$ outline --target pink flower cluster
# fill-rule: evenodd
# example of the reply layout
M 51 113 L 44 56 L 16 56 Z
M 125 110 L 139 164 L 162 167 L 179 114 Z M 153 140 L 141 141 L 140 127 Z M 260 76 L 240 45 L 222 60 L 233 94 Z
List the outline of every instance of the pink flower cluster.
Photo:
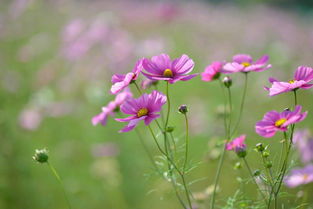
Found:
M 194 78 L 198 74 L 188 74 L 194 69 L 194 61 L 184 54 L 180 57 L 173 60 L 170 59 L 169 55 L 165 54 L 161 54 L 150 59 L 146 58 L 139 59 L 132 71 L 126 74 L 114 74 L 112 77 L 112 86 L 110 92 L 113 94 L 117 94 L 116 99 L 103 108 L 101 113 L 92 118 L 92 123 L 95 125 L 99 123 L 105 126 L 108 116 L 113 116 L 115 111 L 120 108 L 121 112 L 132 116 L 123 119 L 117 118 L 116 120 L 120 122 L 128 122 L 128 125 L 123 128 L 120 132 L 127 132 L 133 130 L 142 119 L 147 126 L 154 120 L 161 115 L 156 114 L 161 111 L 162 107 L 166 102 L 166 96 L 161 93 L 162 92 L 154 91 L 149 94 L 143 94 L 137 99 L 133 98 L 131 93 L 128 89 L 129 85 L 136 82 L 136 81 L 141 73 L 149 80 L 145 80 L 142 84 L 142 89 L 145 89 L 159 81 L 165 81 L 171 84 L 173 84 L 179 81 L 186 81 Z

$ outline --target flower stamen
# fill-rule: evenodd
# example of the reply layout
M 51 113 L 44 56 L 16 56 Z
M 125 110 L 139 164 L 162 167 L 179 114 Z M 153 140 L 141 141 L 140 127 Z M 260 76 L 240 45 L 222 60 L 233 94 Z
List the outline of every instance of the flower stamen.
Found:
M 295 83 L 295 80 L 290 80 L 287 82 L 291 84 Z
M 137 117 L 141 117 L 147 115 L 149 111 L 148 110 L 147 108 L 141 108 L 137 113 Z
M 163 76 L 166 77 L 173 77 L 173 73 L 171 69 L 165 69 L 163 73 Z
M 283 119 L 280 119 L 275 122 L 275 126 L 277 127 L 281 127 L 287 120 L 286 118 L 281 118 Z
M 246 62 L 242 62 L 241 65 L 244 65 L 242 66 L 247 67 L 251 65 L 250 63 Z
M 309 176 L 309 175 L 305 173 L 304 175 L 303 173 L 303 179 L 304 181 L 308 180 Z

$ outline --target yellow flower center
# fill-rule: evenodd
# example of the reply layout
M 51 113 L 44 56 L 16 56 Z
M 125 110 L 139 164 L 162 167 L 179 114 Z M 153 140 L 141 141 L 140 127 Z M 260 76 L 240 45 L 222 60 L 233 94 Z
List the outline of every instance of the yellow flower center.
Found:
M 137 112 L 137 116 L 140 117 L 144 116 L 148 114 L 148 109 L 146 108 L 142 108 Z
M 245 67 L 247 67 L 251 65 L 250 63 L 246 62 L 242 62 L 241 64 Z
M 168 77 L 173 77 L 173 73 L 172 70 L 168 69 L 166 69 L 165 71 L 164 69 L 163 76 Z
M 281 119 L 280 119 L 275 122 L 275 126 L 278 127 L 282 126 L 287 120 L 288 119 L 283 118 Z
M 295 80 L 289 80 L 288 82 L 291 84 L 295 83 Z
M 304 175 L 303 173 L 303 179 L 304 181 L 308 180 L 309 176 L 309 175 L 305 173 Z

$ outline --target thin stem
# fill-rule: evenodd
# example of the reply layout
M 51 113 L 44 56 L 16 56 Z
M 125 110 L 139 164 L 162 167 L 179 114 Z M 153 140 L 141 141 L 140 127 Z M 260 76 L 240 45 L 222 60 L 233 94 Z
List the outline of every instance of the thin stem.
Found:
M 209 208 L 214 209 L 215 201 L 217 186 L 217 185 L 219 181 L 222 165 L 224 161 L 226 151 L 225 147 L 223 147 L 223 151 L 218 164 L 217 172 L 215 176 L 214 185 L 214 187 L 211 200 L 211 207 Z
M 229 115 L 228 130 L 228 139 L 232 138 L 231 137 L 230 133 L 231 129 L 231 122 L 232 106 L 232 99 L 230 87 L 227 88 L 228 93 L 229 109 Z
M 217 170 L 214 181 L 214 186 L 211 201 L 211 209 L 214 209 L 216 194 L 217 187 L 219 180 L 225 156 L 226 152 L 225 145 L 224 145 L 222 153 L 219 161 L 218 164 Z M 224 121 L 225 137 L 227 138 L 225 144 L 230 140 L 230 137 L 228 135 L 229 131 L 228 130 L 226 112 L 226 104 L 227 106 L 226 96 L 224 88 L 224 86 L 221 80 L 219 78 L 219 82 L 223 93 L 224 107 L 224 111 L 223 118 L 224 116 Z
M 294 106 L 296 106 L 298 102 L 297 101 L 297 91 L 296 93 L 297 90 L 292 91 L 294 92 Z
M 246 94 L 247 90 L 248 82 L 248 73 L 244 73 L 245 77 L 244 87 L 241 103 L 240 107 L 239 116 L 235 126 L 234 127 L 233 132 L 232 130 L 231 135 L 232 137 L 238 127 L 242 117 L 243 109 L 245 101 Z
M 247 158 L 243 158 L 243 160 L 249 172 L 249 173 L 257 187 L 259 191 L 259 192 L 264 200 L 266 202 L 264 203 L 268 203 L 266 201 L 266 199 L 262 191 L 257 183 L 250 167 L 246 159 Z
M 142 95 L 142 91 L 141 90 L 135 80 L 134 82 L 133 82 L 140 95 Z
M 160 146 L 153 131 L 150 126 L 149 124 L 148 126 L 149 130 L 159 150 L 167 159 L 173 166 L 176 171 L 177 171 L 180 176 L 182 180 L 186 195 L 188 202 L 189 207 L 192 208 L 191 200 L 190 199 L 189 195 L 189 191 L 187 187 L 186 180 L 185 182 L 184 174 L 183 174 L 172 160 L 163 150 Z
M 149 150 L 146 144 L 145 143 L 143 138 L 140 132 L 140 131 L 135 128 L 135 131 L 145 151 L 154 167 L 159 174 L 162 175 L 161 171 L 160 171 L 155 162 L 153 158 L 153 157 L 149 151 Z
M 189 127 L 187 113 L 185 113 L 184 116 L 185 116 L 186 130 L 186 134 L 185 149 L 185 159 L 183 169 L 184 174 L 186 170 L 187 160 L 188 162 L 188 157 L 189 141 Z
M 173 145 L 174 153 L 176 156 L 176 143 L 174 137 L 172 133 L 170 133 L 171 138 Z
M 60 184 L 63 191 L 64 195 L 65 198 L 69 209 L 71 209 L 71 205 L 67 196 L 66 191 L 65 193 L 65 188 L 61 179 L 55 168 L 47 161 L 47 164 L 50 169 L 55 177 L 56 177 L 57 180 Z
M 171 105 L 170 103 L 169 90 L 169 82 L 166 82 L 166 90 L 167 104 L 168 109 L 167 110 L 167 114 L 165 124 L 165 131 L 168 125 L 170 112 Z

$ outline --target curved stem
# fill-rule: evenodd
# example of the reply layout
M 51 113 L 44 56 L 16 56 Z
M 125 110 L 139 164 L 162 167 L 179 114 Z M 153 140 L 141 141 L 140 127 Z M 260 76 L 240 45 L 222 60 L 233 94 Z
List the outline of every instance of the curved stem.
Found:
M 217 186 L 221 172 L 222 164 L 223 164 L 226 151 L 225 147 L 223 147 L 223 151 L 218 164 L 217 172 L 215 176 L 214 185 L 214 187 L 211 200 L 211 207 L 209 208 L 214 209 L 215 201 Z
M 138 131 L 135 127 L 135 131 L 145 151 L 154 167 L 159 174 L 162 175 L 162 173 L 157 166 L 153 158 L 153 157 L 149 151 L 149 150 L 146 144 L 145 143 L 143 138 L 139 131 L 139 129 Z
M 234 127 L 233 131 L 231 132 L 231 136 L 233 136 L 233 135 L 237 129 L 241 120 L 243 111 L 243 109 L 245 101 L 246 94 L 247 90 L 248 82 L 248 73 L 244 73 L 245 77 L 244 87 L 241 103 L 240 107 L 239 116 L 235 126 Z
M 231 137 L 231 132 L 230 134 L 231 130 L 231 122 L 232 106 L 232 99 L 231 92 L 230 88 L 227 88 L 228 92 L 229 109 L 229 114 L 228 129 L 228 139 L 232 138 Z
M 246 159 L 247 158 L 243 158 L 243 160 L 248 170 L 250 175 L 257 187 L 259 191 L 259 192 L 264 200 L 266 202 L 264 203 L 268 203 L 266 201 L 266 199 L 262 191 L 257 183 L 250 167 Z
M 65 198 L 69 209 L 71 209 L 71 205 L 67 196 L 65 190 L 63 183 L 59 175 L 54 167 L 47 161 L 47 164 L 50 169 L 55 177 L 56 177 L 57 180 L 60 184 L 62 188 L 64 195 Z
M 183 171 L 185 174 L 187 162 L 188 161 L 188 157 L 189 141 L 189 127 L 187 113 L 185 113 L 184 116 L 185 116 L 186 130 L 186 134 L 185 149 L 185 159 L 183 167 Z
M 189 207 L 192 208 L 191 200 L 190 199 L 189 194 L 189 190 L 188 190 L 184 175 L 172 160 L 167 154 L 161 147 L 158 142 L 156 137 L 153 131 L 150 126 L 149 124 L 148 126 L 149 130 L 159 150 L 167 159 L 173 166 L 176 171 L 177 171 L 180 176 L 182 180 L 182 181 L 185 191 L 188 202 Z

